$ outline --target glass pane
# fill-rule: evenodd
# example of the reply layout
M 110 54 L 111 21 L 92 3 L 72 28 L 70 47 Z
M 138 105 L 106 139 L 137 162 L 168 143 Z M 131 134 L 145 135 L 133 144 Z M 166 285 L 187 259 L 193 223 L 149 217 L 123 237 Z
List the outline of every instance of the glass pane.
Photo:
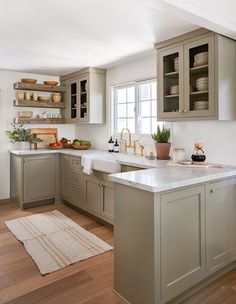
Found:
M 132 132 L 130 133 L 135 133 L 135 119 L 127 119 L 127 128 Z
M 151 99 L 157 99 L 157 84 L 158 83 L 155 82 L 151 83 Z
M 152 100 L 152 111 L 151 116 L 157 116 L 157 101 L 156 100 Z
M 141 102 L 141 115 L 142 117 L 147 116 L 151 117 L 149 116 L 151 116 L 150 107 L 151 102 L 149 101 L 144 101 L 146 102 Z
M 164 95 L 164 112 L 178 112 L 179 110 L 179 54 L 177 53 L 172 53 L 174 54 L 170 54 L 163 57 L 163 67 L 164 73 L 163 77 L 164 77 L 163 81 Z
M 126 117 L 126 104 L 118 104 L 117 109 L 117 117 Z
M 139 86 L 140 98 L 140 100 L 149 100 L 150 98 L 150 84 L 143 84 Z
M 135 115 L 135 110 L 134 112 L 135 108 L 135 103 L 128 103 L 127 106 L 127 117 L 134 117 Z
M 151 123 L 151 119 L 149 118 L 141 118 L 141 125 L 140 123 L 141 127 L 141 133 L 143 134 L 147 134 L 151 133 L 150 127 Z
M 125 103 L 126 101 L 126 90 L 125 88 L 123 89 L 117 89 L 117 99 L 118 103 Z
M 126 119 L 118 119 L 117 122 L 117 132 L 120 133 L 123 128 L 126 128 Z
M 127 89 L 127 102 L 134 102 L 135 100 L 135 88 L 134 87 L 130 87 L 128 88 Z
M 157 127 L 158 121 L 157 123 L 157 118 L 152 118 L 152 125 L 151 130 L 152 128 L 151 132 L 153 133 L 157 131 Z

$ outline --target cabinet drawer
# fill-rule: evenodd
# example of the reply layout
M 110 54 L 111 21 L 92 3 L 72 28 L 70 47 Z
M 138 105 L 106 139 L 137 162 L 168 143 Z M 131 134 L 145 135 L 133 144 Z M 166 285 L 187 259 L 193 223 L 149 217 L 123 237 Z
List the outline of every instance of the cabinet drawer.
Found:
M 73 188 L 72 186 L 71 193 L 71 203 L 79 207 L 82 207 L 83 203 L 83 191 L 77 188 Z
M 71 164 L 72 168 L 80 171 L 82 170 L 81 163 L 81 158 L 71 158 Z
M 80 188 L 82 188 L 83 184 L 82 186 L 83 179 L 83 175 L 82 171 L 77 171 L 73 169 L 72 168 L 71 177 L 71 182 L 72 186 Z

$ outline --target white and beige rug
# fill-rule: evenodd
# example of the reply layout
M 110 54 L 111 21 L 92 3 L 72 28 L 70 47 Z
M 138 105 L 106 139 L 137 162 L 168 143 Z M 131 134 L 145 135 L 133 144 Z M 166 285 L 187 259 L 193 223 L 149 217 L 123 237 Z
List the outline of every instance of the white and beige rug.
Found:
M 100 254 L 113 249 L 113 247 L 86 230 L 59 211 L 53 211 L 19 218 L 4 222 L 17 239 L 23 243 L 28 253 L 33 259 L 40 270 L 41 274 L 47 274 L 63 268 L 71 264 Z

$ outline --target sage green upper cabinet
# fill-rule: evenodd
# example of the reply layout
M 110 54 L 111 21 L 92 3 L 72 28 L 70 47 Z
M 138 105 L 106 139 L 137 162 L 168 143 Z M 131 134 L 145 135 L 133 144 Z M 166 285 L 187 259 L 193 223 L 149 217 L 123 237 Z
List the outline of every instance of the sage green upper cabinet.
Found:
M 211 119 L 228 120 L 236 120 L 236 91 L 235 87 L 236 81 L 236 42 L 230 39 L 205 29 L 200 29 L 157 44 L 156 43 L 157 55 L 157 78 L 158 84 L 157 88 L 158 100 L 158 120 L 166 121 Z
M 91 68 L 87 68 L 67 75 L 62 76 L 60 80 L 62 84 L 66 86 L 66 91 L 64 95 L 64 99 L 66 104 L 65 110 L 63 112 L 63 118 L 66 123 L 72 123 L 101 124 L 105 122 L 105 109 L 106 87 L 106 71 L 103 69 Z
M 206 233 L 207 255 L 207 260 L 208 270 L 212 272 L 215 271 L 234 260 L 236 256 L 236 219 L 235 221 L 236 213 L 236 178 L 232 178 L 226 180 L 209 183 L 207 190 L 206 211 Z

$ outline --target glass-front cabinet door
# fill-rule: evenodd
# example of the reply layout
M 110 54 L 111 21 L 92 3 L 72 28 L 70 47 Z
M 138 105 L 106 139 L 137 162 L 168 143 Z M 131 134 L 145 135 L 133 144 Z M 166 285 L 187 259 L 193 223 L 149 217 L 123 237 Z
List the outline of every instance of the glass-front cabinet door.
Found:
M 80 78 L 78 82 L 78 117 L 79 121 L 84 122 L 88 121 L 89 117 L 89 86 L 88 88 L 89 84 L 88 77 L 83 77 L 85 78 Z
M 210 116 L 215 116 L 214 83 L 214 78 L 215 74 L 214 67 L 214 37 L 207 37 L 199 40 L 188 43 L 184 45 L 184 90 L 184 109 L 185 115 L 189 117 L 193 117 L 197 116 L 199 117 Z
M 73 120 L 77 119 L 77 108 L 78 94 L 77 81 L 72 81 L 70 84 L 70 94 L 69 98 L 70 102 L 70 119 Z
M 158 119 L 165 118 L 172 118 L 184 116 L 183 115 L 184 108 L 183 103 L 183 46 L 179 46 L 174 48 L 169 49 L 158 52 L 158 100 Z

